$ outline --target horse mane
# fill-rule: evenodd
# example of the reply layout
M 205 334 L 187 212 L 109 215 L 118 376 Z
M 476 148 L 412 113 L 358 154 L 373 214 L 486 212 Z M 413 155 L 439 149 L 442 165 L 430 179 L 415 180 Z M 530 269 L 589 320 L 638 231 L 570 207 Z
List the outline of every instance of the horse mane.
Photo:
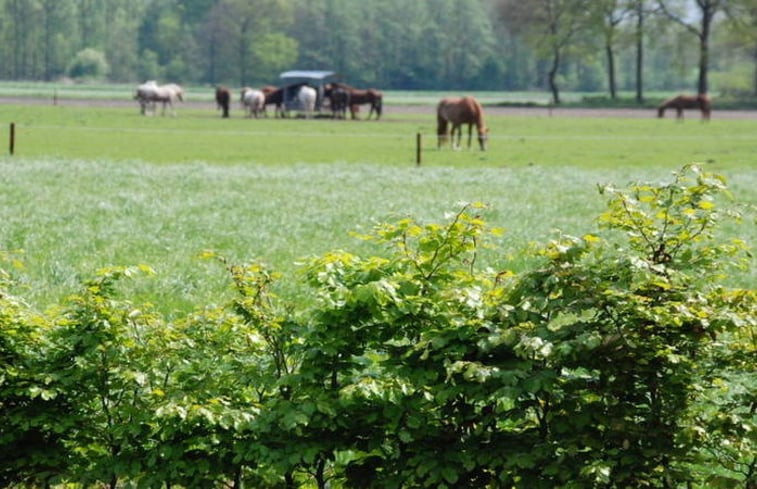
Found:
M 485 134 L 488 130 L 488 129 L 485 123 L 483 107 L 477 99 L 468 96 L 464 98 L 470 105 L 475 118 L 475 123 L 478 128 L 479 134 Z

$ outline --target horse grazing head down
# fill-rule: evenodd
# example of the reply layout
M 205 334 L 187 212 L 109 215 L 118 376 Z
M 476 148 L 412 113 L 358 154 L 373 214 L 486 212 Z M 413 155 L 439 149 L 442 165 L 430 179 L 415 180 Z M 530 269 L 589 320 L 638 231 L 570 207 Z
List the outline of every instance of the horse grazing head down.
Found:
M 475 98 L 467 96 L 462 98 L 450 97 L 440 100 L 437 106 L 437 121 L 438 147 L 440 148 L 447 139 L 451 137 L 453 149 L 459 149 L 463 124 L 468 124 L 468 148 L 471 147 L 473 125 L 477 127 L 478 140 L 481 150 L 485 152 L 488 138 L 488 129 L 485 123 L 482 106 Z M 448 123 L 452 128 L 448 137 L 447 130 Z M 457 133 L 457 141 L 455 142 L 455 133 Z
M 134 97 L 140 104 L 142 114 L 147 116 L 147 108 L 151 106 L 153 115 L 155 112 L 155 104 L 160 101 L 163 105 L 163 115 L 165 115 L 166 106 L 170 105 L 173 112 L 173 102 L 176 100 L 183 101 L 183 89 L 180 85 L 174 84 L 158 85 L 156 81 L 150 80 L 138 86 Z
M 335 82 L 324 85 L 324 92 L 327 97 L 335 90 L 344 90 L 348 93 L 350 101 L 349 106 L 351 113 L 352 119 L 356 119 L 359 111 L 359 105 L 370 104 L 370 110 L 367 119 L 370 119 L 375 112 L 377 121 L 381 117 L 383 104 L 382 103 L 383 95 L 381 91 L 372 88 L 366 89 L 358 89 L 343 83 Z
M 657 109 L 658 118 L 663 118 L 665 113 L 666 109 L 676 109 L 677 119 L 683 119 L 683 113 L 684 109 L 698 109 L 701 111 L 703 120 L 709 120 L 711 113 L 711 100 L 707 94 L 700 94 L 696 95 L 679 95 L 666 100 L 659 105 Z

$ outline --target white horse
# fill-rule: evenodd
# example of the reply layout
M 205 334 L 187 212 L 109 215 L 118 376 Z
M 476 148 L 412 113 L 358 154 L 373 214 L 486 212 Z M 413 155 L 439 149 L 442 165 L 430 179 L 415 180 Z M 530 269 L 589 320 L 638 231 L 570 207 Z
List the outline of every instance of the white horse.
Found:
M 134 98 L 140 103 L 141 114 L 147 115 L 147 110 L 151 107 L 152 114 L 155 114 L 157 101 L 163 103 L 162 115 L 165 115 L 166 105 L 170 106 L 173 115 L 177 115 L 173 104 L 176 100 L 183 101 L 184 90 L 180 85 L 174 84 L 158 85 L 156 81 L 150 80 L 138 86 Z
M 258 118 L 260 113 L 265 114 L 265 97 L 262 91 L 246 87 L 241 90 L 241 100 L 243 107 L 248 112 L 248 116 Z
M 304 113 L 306 118 L 310 118 L 315 108 L 315 106 L 317 95 L 316 89 L 306 85 L 302 85 L 297 89 L 292 98 L 286 101 L 285 106 L 286 110 L 296 110 Z

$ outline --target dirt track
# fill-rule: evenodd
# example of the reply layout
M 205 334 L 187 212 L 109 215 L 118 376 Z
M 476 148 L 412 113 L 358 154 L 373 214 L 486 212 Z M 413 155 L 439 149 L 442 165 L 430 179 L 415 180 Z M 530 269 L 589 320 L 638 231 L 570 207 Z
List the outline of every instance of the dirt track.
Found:
M 518 107 L 496 107 L 486 106 L 485 110 L 487 114 L 502 116 L 569 117 L 610 117 L 633 118 L 648 118 L 657 116 L 654 109 L 574 108 Z M 128 100 L 92 99 L 58 99 L 56 105 L 108 107 L 133 107 L 138 110 L 136 102 Z M 385 102 L 384 114 L 401 114 L 434 116 L 436 107 L 424 105 L 394 105 Z M 747 110 L 741 111 L 712 109 L 712 119 L 757 119 L 757 110 Z M 0 97 L 0 104 L 29 104 L 38 105 L 53 104 L 53 100 L 47 98 Z M 215 110 L 215 103 L 211 101 L 190 101 L 179 103 L 178 108 L 183 106 L 198 109 L 206 108 L 210 110 Z M 699 114 L 694 111 L 686 111 L 684 116 L 688 119 L 699 119 Z M 675 118 L 675 111 L 669 111 L 665 117 Z

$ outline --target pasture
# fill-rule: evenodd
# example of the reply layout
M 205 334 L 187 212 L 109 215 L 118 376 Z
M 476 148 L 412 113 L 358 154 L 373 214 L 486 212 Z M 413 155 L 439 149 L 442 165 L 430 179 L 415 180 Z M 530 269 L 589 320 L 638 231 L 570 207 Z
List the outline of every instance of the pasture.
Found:
M 545 242 L 557 231 L 579 235 L 596 230 L 594 219 L 605 205 L 596 184 L 668 180 L 671 172 L 693 161 L 727 177 L 735 197 L 741 204 L 757 205 L 757 120 L 713 120 L 705 125 L 692 112 L 683 123 L 654 118 L 575 118 L 488 113 L 489 151 L 468 150 L 436 150 L 434 109 L 396 110 L 388 103 L 381 121 L 243 119 L 236 93 L 230 119 L 222 119 L 213 104 L 177 107 L 178 117 L 140 117 L 137 105 L 0 105 L 1 142 L 11 121 L 16 124 L 16 155 L 0 157 L 0 250 L 11 251 L 25 265 L 16 271 L 20 295 L 40 308 L 59 301 L 101 266 L 146 263 L 158 271 L 154 278 L 141 278 L 128 286 L 133 301 L 150 301 L 169 314 L 226 300 L 229 280 L 218 264 L 197 259 L 202 250 L 211 249 L 237 262 L 259 259 L 284 274 L 282 293 L 297 295 L 302 291 L 286 289 L 297 281 L 297 261 L 338 248 L 364 254 L 377 251 L 349 234 L 369 229 L 372 224 L 410 215 L 426 221 L 438 221 L 461 202 L 481 201 L 490 205 L 485 217 L 491 225 L 504 228 L 503 247 L 510 255 L 481 257 L 484 264 L 517 270 L 522 264 L 512 258 L 532 241 Z M 723 232 L 755 242 L 757 237 L 753 210 L 739 227 L 730 226 Z M 751 270 L 733 277 L 737 285 L 753 287 L 757 275 Z M 422 134 L 422 166 L 415 166 L 416 136 Z

